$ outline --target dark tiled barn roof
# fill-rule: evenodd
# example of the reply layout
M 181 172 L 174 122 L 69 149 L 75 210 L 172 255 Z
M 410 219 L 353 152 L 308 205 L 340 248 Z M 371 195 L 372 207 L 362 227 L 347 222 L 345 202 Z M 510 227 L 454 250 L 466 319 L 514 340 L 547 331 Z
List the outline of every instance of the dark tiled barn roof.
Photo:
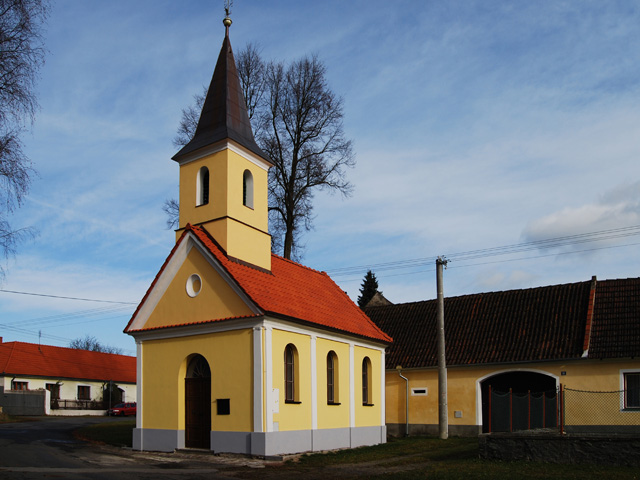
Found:
M 593 321 L 589 351 L 589 357 L 598 359 L 607 358 L 626 358 L 640 356 L 640 278 L 620 280 L 610 280 L 598 282 L 595 296 Z
M 640 355 L 640 279 L 593 281 L 509 291 L 485 293 L 446 298 L 444 306 L 447 365 L 465 365 L 575 359 L 582 357 L 585 347 L 589 345 L 589 358 L 633 357 Z M 437 300 L 367 308 L 365 311 L 378 326 L 395 340 L 386 355 L 386 367 L 392 369 L 399 365 L 405 368 L 432 367 L 437 365 Z

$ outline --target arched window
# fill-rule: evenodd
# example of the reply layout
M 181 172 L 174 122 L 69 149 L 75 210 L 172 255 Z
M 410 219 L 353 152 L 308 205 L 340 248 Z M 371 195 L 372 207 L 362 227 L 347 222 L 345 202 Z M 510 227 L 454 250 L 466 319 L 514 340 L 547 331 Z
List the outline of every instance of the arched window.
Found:
M 338 391 L 338 377 L 339 373 L 338 364 L 338 359 L 336 354 L 334 351 L 330 351 L 327 356 L 327 404 L 338 404 L 339 400 Z
M 195 355 L 189 362 L 187 369 L 187 378 L 211 378 L 211 372 L 209 364 L 205 358 L 201 355 Z
M 372 387 L 371 362 L 369 357 L 364 357 L 362 364 L 362 405 L 372 405 Z
M 207 167 L 201 167 L 199 171 L 197 176 L 196 197 L 196 206 L 204 205 L 209 203 L 209 190 L 210 178 L 209 171 Z
M 297 403 L 298 399 L 298 355 L 297 350 L 293 344 L 288 344 L 285 348 L 284 356 L 285 376 L 285 403 Z
M 248 207 L 253 208 L 253 175 L 249 170 L 245 170 L 243 176 L 243 205 Z

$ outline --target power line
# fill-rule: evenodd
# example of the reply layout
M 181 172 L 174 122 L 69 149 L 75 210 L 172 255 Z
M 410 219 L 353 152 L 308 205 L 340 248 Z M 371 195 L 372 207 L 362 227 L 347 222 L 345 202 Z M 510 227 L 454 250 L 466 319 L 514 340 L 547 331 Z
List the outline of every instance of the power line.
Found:
M 76 297 L 60 296 L 46 294 L 27 292 L 14 291 L 10 290 L 0 289 L 0 292 L 16 294 L 44 297 L 61 299 L 81 301 L 95 302 L 116 304 L 129 305 L 138 305 L 134 302 L 128 302 L 94 299 L 80 298 Z
M 451 268 L 459 268 L 469 266 L 485 265 L 491 263 L 499 263 L 581 253 L 606 249 L 638 245 L 640 243 L 632 243 L 621 245 L 610 245 L 567 252 L 560 252 L 488 262 L 467 264 L 461 262 L 479 259 L 525 252 L 535 250 L 548 250 L 554 248 L 576 245 L 592 242 L 617 239 L 640 235 L 640 225 L 554 238 L 503 246 L 444 255 L 448 260 L 456 262 Z M 376 272 L 433 266 L 437 257 L 435 256 L 348 267 L 343 267 L 326 271 L 330 276 L 335 277 L 358 274 L 365 270 L 375 270 Z M 386 277 L 407 275 L 435 271 L 434 267 L 427 270 L 422 269 L 415 271 L 387 275 L 383 275 Z M 355 278 L 341 280 L 345 282 L 360 280 Z

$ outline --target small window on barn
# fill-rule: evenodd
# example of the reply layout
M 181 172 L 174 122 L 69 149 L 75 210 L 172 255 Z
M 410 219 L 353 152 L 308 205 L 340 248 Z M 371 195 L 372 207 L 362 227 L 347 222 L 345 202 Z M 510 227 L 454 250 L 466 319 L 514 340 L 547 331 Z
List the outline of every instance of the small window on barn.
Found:
M 640 372 L 626 372 L 624 375 L 624 409 L 640 409 Z

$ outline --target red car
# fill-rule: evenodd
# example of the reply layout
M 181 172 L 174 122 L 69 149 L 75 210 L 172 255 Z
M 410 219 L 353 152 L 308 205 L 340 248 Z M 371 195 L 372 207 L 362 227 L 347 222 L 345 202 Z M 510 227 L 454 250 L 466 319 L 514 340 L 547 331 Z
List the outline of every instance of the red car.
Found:
M 134 415 L 135 417 L 137 410 L 136 403 L 134 402 L 132 403 L 121 403 L 116 405 L 111 409 L 107 412 L 109 416 L 114 416 L 121 415 L 119 416 Z

